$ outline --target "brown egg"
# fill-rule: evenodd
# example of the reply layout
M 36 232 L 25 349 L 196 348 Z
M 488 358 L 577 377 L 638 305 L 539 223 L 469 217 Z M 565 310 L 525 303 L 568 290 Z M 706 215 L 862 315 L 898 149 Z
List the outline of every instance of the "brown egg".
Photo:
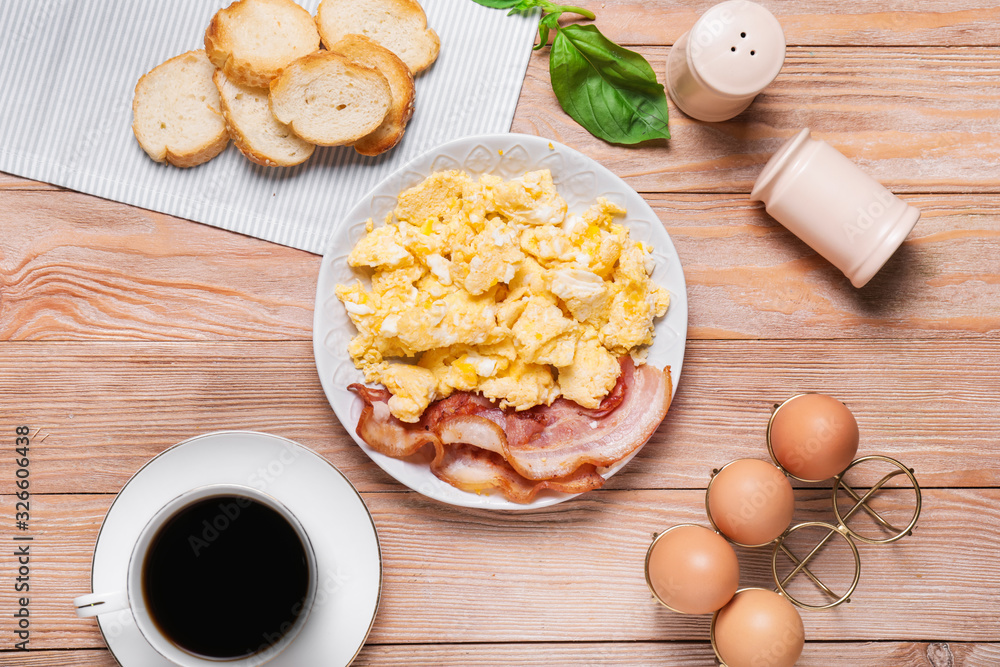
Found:
M 733 548 L 721 535 L 702 526 L 686 524 L 669 529 L 659 536 L 650 547 L 646 562 L 646 578 L 651 591 L 663 603 L 675 611 L 690 614 L 710 613 L 719 609 L 731 599 L 738 587 L 739 575 L 739 565 Z
M 767 544 L 783 533 L 791 522 L 794 510 L 794 494 L 788 478 L 774 465 L 766 461 L 755 459 L 742 459 L 733 462 L 722 468 L 712 481 L 707 492 L 707 507 L 714 525 L 727 537 L 740 545 L 755 546 Z
M 730 602 L 718 612 L 714 622 L 715 647 L 721 660 L 729 667 L 792 667 L 800 655 L 804 645 L 804 629 L 801 617 L 795 607 L 784 597 L 771 591 L 762 589 L 745 589 L 736 594 Z
M 793 476 L 806 481 L 823 481 L 845 470 L 852 461 L 857 451 L 859 440 L 858 426 L 854 416 L 844 404 L 832 397 L 820 394 L 803 394 L 794 397 L 782 404 L 773 415 L 769 430 L 770 444 L 776 461 Z

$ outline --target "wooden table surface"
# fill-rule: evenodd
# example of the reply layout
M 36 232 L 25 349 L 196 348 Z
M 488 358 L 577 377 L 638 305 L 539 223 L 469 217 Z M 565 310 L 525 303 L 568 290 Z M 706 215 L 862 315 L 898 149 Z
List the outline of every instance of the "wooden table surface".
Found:
M 357 485 L 375 518 L 383 548 L 384 585 L 380 611 L 357 665 L 713 665 L 708 616 L 678 616 L 656 604 L 645 587 L 642 559 L 653 534 L 679 522 L 704 522 L 703 492 L 712 469 L 738 457 L 766 457 L 764 432 L 772 404 L 803 390 L 829 392 L 852 407 L 862 432 L 859 454 L 888 454 L 913 467 L 924 488 L 924 511 L 914 536 L 884 548 L 861 545 L 862 579 L 851 603 L 826 612 L 802 612 L 808 640 L 801 665 L 1000 665 L 1000 197 L 1000 0 L 767 0 L 786 32 L 789 49 L 781 75 L 741 117 L 719 124 L 696 123 L 671 106 L 671 140 L 630 149 L 592 139 L 560 110 L 549 87 L 546 54 L 532 56 L 512 129 L 562 141 L 606 165 L 645 196 L 669 231 L 684 266 L 691 309 L 684 372 L 671 411 L 649 445 L 604 488 L 550 509 L 516 514 L 452 508 L 424 498 L 390 479 L 356 447 L 324 398 L 312 359 L 311 320 L 320 257 L 191 222 L 0 174 L 0 418 L 3 552 L 10 550 L 14 516 L 14 427 L 25 422 L 48 436 L 31 447 L 31 652 L 14 652 L 14 558 L 0 557 L 0 664 L 11 666 L 114 666 L 93 620 L 76 619 L 69 601 L 89 591 L 91 557 L 100 524 L 116 492 L 143 463 L 177 441 L 216 429 L 254 429 L 292 438 L 325 456 Z M 806 125 L 923 213 L 903 247 L 869 285 L 860 290 L 747 199 L 751 184 L 770 154 Z M 608 0 L 588 3 L 605 35 L 644 54 L 662 79 L 668 48 L 713 1 Z M 827 486 L 800 485 L 797 519 L 831 519 Z M 743 585 L 768 585 L 769 557 L 760 551 L 740 550 Z M 844 555 L 831 551 L 824 564 L 833 581 L 850 577 Z M 902 490 L 879 501 L 890 510 Z

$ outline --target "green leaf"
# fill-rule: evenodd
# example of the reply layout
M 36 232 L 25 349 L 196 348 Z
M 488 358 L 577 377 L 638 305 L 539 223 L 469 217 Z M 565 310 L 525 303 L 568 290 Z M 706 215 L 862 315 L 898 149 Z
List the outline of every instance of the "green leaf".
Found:
M 500 9 L 509 9 L 508 15 L 525 12 L 538 7 L 542 8 L 543 13 L 553 12 L 559 14 L 566 12 L 578 14 L 592 21 L 595 17 L 593 13 L 587 9 L 573 6 L 558 5 L 548 0 L 472 0 L 485 7 Z
M 518 4 L 522 0 L 472 0 L 476 3 L 486 7 L 497 9 L 506 9 L 511 8 Z
M 559 14 L 547 14 L 540 19 L 539 24 L 539 42 L 532 50 L 539 50 L 547 45 L 550 31 L 559 31 L 558 18 Z
M 610 41 L 594 26 L 571 25 L 558 30 L 550 52 L 550 76 L 553 89 L 562 108 L 576 121 L 595 136 L 611 143 L 633 144 L 652 139 L 669 138 L 668 107 L 663 86 L 657 82 L 653 69 L 643 57 Z
M 548 27 L 544 22 L 540 22 L 539 27 L 539 40 L 537 45 L 533 47 L 533 50 L 539 50 L 543 48 L 547 45 L 550 31 Z
M 511 16 L 518 13 L 526 12 L 536 7 L 536 0 L 520 0 L 511 7 L 507 15 Z
M 542 17 L 539 24 L 543 24 L 553 30 L 559 30 L 558 20 L 562 13 L 561 12 L 547 14 Z

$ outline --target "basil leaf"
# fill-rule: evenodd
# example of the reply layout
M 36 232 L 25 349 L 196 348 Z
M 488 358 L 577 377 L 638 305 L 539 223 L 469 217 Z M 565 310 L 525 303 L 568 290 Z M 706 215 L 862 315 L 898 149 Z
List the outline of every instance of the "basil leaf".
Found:
M 534 46 L 532 50 L 539 50 L 547 46 L 550 29 L 544 22 L 540 22 L 539 27 L 539 33 L 538 31 L 539 39 L 538 44 Z
M 472 0 L 476 3 L 486 7 L 497 9 L 506 9 L 511 8 L 518 4 L 522 0 Z
M 541 18 L 539 25 L 539 42 L 532 50 L 539 50 L 547 46 L 550 30 L 559 31 L 558 18 L 559 14 L 547 14 Z
M 610 41 L 594 26 L 569 25 L 560 29 L 554 39 L 550 54 L 550 76 L 553 89 L 562 108 L 576 121 L 595 136 L 611 143 L 633 144 L 652 139 L 669 138 L 668 107 L 663 86 L 657 82 L 652 67 L 642 56 Z
M 519 13 L 527 12 L 539 6 L 543 0 L 520 0 L 513 5 L 507 15 L 510 16 Z

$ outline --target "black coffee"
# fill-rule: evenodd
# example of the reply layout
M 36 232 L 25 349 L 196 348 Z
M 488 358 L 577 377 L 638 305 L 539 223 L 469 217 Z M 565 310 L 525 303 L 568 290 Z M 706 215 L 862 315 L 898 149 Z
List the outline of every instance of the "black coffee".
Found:
M 305 548 L 292 526 L 275 510 L 248 497 L 228 495 L 203 499 L 184 508 L 166 522 L 153 539 L 144 562 L 142 584 L 148 610 L 159 630 L 177 646 L 196 655 L 212 658 L 240 658 L 265 650 L 286 634 L 302 611 L 309 584 L 309 573 Z

